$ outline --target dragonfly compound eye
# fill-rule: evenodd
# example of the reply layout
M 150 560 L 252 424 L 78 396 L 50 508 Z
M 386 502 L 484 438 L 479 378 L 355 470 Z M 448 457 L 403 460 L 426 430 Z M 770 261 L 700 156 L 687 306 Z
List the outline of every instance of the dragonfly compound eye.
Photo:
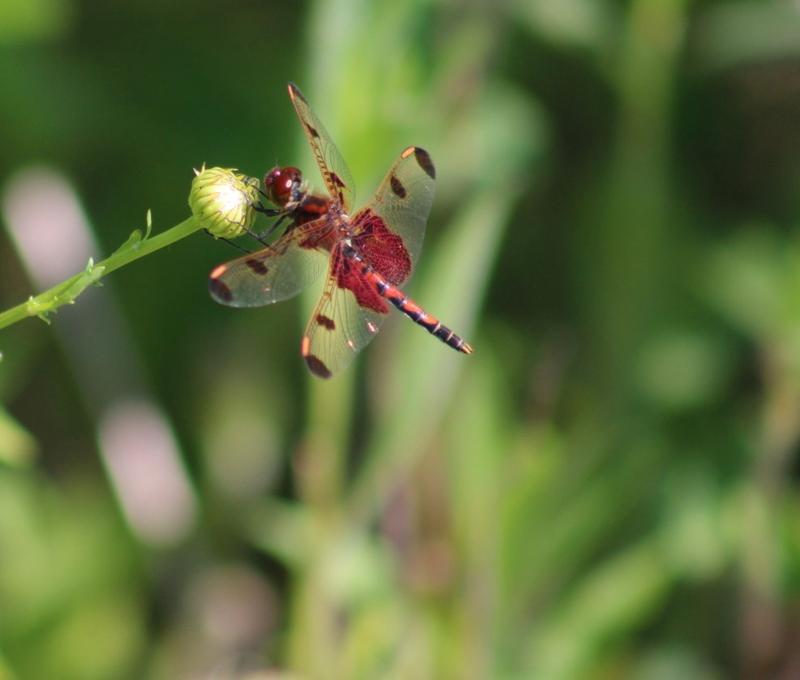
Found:
M 284 207 L 291 200 L 296 189 L 302 182 L 302 178 L 301 171 L 294 167 L 289 166 L 284 168 L 277 167 L 272 169 L 264 178 L 265 193 L 273 203 L 280 207 Z

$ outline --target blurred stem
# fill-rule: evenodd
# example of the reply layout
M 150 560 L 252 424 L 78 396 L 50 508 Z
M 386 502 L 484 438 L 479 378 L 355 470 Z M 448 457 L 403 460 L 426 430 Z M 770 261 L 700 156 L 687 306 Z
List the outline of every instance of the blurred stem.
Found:
M 336 561 L 334 548 L 342 542 L 343 515 L 342 490 L 350 423 L 353 385 L 353 371 L 332 381 L 322 381 L 310 377 L 308 404 L 307 427 L 294 466 L 299 496 L 310 512 L 311 528 L 308 554 L 305 561 L 308 567 L 297 571 L 292 600 L 292 635 L 289 641 L 291 665 L 305 677 L 336 677 L 335 669 L 340 652 L 341 621 L 337 618 L 338 607 L 330 588 L 330 567 Z
M 135 231 L 124 245 L 107 258 L 96 264 L 90 259 L 85 270 L 16 306 L 0 314 L 0 329 L 29 317 L 37 316 L 46 321 L 46 315 L 66 304 L 72 304 L 75 300 L 88 286 L 96 284 L 106 275 L 138 259 L 174 243 L 199 230 L 204 228 L 193 216 L 160 234 L 151 238 L 141 236 L 141 232 Z
M 800 438 L 800 423 L 796 415 L 800 410 L 800 384 L 797 373 L 793 368 L 794 345 L 764 340 L 762 372 L 765 390 L 754 454 L 753 469 L 743 505 L 742 550 L 743 587 L 741 595 L 740 644 L 741 661 L 744 669 L 753 675 L 778 655 L 789 628 L 781 602 L 781 565 L 786 558 L 781 553 L 781 510 L 786 501 L 788 469 Z
M 328 518 L 341 502 L 342 480 L 346 455 L 346 444 L 351 420 L 350 405 L 352 397 L 352 375 L 339 377 L 336 383 L 320 381 L 313 378 L 309 388 L 308 425 L 305 435 L 303 465 L 297 469 L 301 497 L 311 506 L 319 510 Z
M 635 0 L 631 5 L 616 61 L 615 79 L 621 102 L 614 149 L 608 170 L 588 208 L 586 227 L 578 236 L 586 265 L 580 269 L 582 280 L 591 277 L 594 285 L 584 287 L 589 296 L 586 307 L 596 350 L 592 362 L 604 401 L 612 408 L 624 401 L 627 395 L 631 359 L 659 310 L 663 309 L 660 299 L 670 291 L 669 276 L 680 263 L 669 262 L 666 238 L 677 239 L 675 233 L 668 230 L 674 199 L 668 172 L 671 108 L 677 60 L 683 42 L 686 2 L 671 0 Z
M 306 428 L 301 445 L 294 459 L 294 470 L 299 497 L 310 514 L 309 552 L 305 561 L 307 568 L 298 570 L 292 598 L 293 634 L 289 642 L 292 665 L 304 677 L 334 677 L 339 651 L 341 622 L 336 615 L 339 610 L 331 592 L 329 580 L 331 564 L 335 562 L 334 550 L 341 542 L 343 507 L 342 503 L 343 477 L 347 456 L 347 444 L 352 418 L 351 409 L 354 371 L 350 371 L 330 382 L 309 378 Z M 304 295 L 304 305 L 310 314 L 317 297 L 310 291 Z

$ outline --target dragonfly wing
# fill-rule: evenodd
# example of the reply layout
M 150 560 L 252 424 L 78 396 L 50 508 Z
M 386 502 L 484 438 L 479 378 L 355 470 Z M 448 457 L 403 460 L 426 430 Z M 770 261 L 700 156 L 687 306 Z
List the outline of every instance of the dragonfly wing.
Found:
M 355 197 L 355 189 L 351 173 L 341 154 L 321 122 L 312 110 L 304 96 L 296 85 L 289 83 L 288 87 L 290 98 L 300 121 L 323 179 L 331 197 L 338 200 L 347 213 L 351 210 Z
M 420 147 L 409 147 L 401 153 L 399 158 L 389 171 L 370 202 L 353 218 L 354 235 L 353 244 L 366 260 L 391 283 L 399 285 L 409 278 L 421 250 L 426 224 L 434 200 L 435 169 L 428 153 Z
M 377 333 L 389 310 L 386 300 L 378 294 L 374 284 L 362 271 L 363 265 L 343 255 L 343 245 L 338 245 L 332 253 L 329 276 L 322 296 L 309 322 L 302 342 L 301 351 L 309 370 L 318 377 L 329 378 L 349 365 L 357 353 L 367 345 Z
M 209 279 L 209 290 L 212 297 L 219 303 L 234 307 L 250 307 L 267 305 L 293 297 L 318 278 L 324 269 L 327 261 L 327 253 L 317 244 L 330 228 L 327 219 L 322 218 L 287 231 L 277 242 L 258 251 L 217 266 L 211 273 Z

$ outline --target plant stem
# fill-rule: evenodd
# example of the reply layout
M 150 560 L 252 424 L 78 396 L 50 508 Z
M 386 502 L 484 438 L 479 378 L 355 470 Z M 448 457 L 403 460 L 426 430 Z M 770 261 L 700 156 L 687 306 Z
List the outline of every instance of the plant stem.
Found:
M 13 324 L 27 317 L 38 316 L 42 318 L 62 305 L 72 303 L 79 294 L 87 287 L 98 282 L 101 278 L 133 261 L 150 254 L 183 238 L 203 228 L 202 224 L 192 216 L 177 225 L 151 238 L 142 239 L 134 236 L 125 244 L 105 259 L 95 264 L 90 263 L 84 271 L 77 274 L 49 289 L 12 308 L 0 313 L 0 329 Z

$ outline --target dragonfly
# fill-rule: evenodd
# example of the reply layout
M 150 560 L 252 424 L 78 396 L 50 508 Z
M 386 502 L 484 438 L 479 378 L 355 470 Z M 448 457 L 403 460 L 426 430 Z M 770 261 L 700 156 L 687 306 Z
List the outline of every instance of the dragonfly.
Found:
M 291 298 L 319 278 L 327 268 L 327 276 L 321 296 L 308 323 L 301 344 L 301 354 L 312 375 L 327 379 L 343 370 L 374 337 L 393 306 L 451 348 L 463 354 L 472 354 L 472 346 L 406 295 L 400 287 L 407 282 L 419 257 L 427 220 L 433 201 L 436 172 L 428 151 L 414 145 L 403 150 L 368 203 L 354 212 L 355 189 L 351 174 L 339 150 L 297 86 L 289 82 L 288 94 L 298 117 L 327 190 L 327 195 L 310 191 L 298 167 L 277 166 L 265 174 L 263 195 L 278 208 L 270 213 L 287 226 L 279 238 L 262 249 L 217 266 L 209 275 L 209 291 L 215 301 L 233 307 L 263 306 Z

